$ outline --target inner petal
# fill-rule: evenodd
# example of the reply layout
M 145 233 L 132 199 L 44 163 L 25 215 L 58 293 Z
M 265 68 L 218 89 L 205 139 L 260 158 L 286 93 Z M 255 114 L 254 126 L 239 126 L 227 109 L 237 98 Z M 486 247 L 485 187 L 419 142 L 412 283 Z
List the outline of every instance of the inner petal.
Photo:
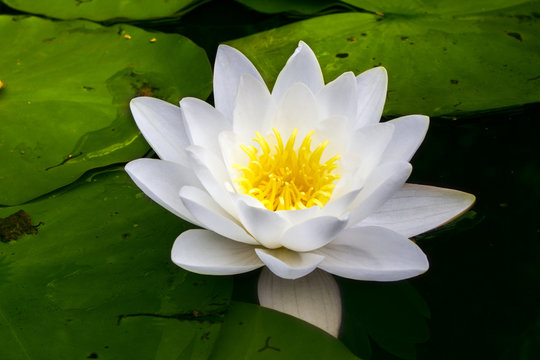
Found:
M 240 191 L 257 199 L 270 211 L 303 209 L 315 206 L 323 207 L 330 200 L 336 181 L 341 176 L 335 172 L 341 155 L 336 155 L 323 162 L 321 158 L 329 140 L 323 141 L 311 151 L 311 144 L 314 131 L 309 132 L 298 147 L 294 147 L 298 130 L 294 127 L 286 143 L 277 129 L 273 128 L 274 139 L 268 140 L 258 131 L 254 140 L 258 145 L 240 145 L 241 149 L 249 156 L 248 165 L 236 164 L 232 166 L 242 174 L 235 180 Z

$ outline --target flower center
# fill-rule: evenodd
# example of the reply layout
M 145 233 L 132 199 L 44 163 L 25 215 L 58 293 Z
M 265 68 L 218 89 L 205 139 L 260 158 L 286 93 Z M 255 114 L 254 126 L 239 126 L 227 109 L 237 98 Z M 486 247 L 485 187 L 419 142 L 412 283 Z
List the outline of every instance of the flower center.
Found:
M 249 156 L 249 164 L 245 166 L 237 164 L 232 165 L 242 173 L 235 181 L 243 193 L 252 196 L 260 201 L 268 209 L 272 211 L 281 210 L 291 210 L 308 208 L 316 205 L 322 208 L 330 199 L 335 186 L 334 181 L 341 177 L 333 172 L 338 166 L 336 162 L 341 156 L 337 155 L 322 163 L 321 156 L 328 143 L 328 139 L 317 146 L 315 150 L 311 151 L 311 138 L 314 132 L 309 132 L 295 151 L 294 146 L 298 130 L 294 129 L 284 145 L 281 135 L 276 128 L 272 128 L 277 142 L 273 151 L 267 140 L 257 131 L 255 140 L 260 146 L 261 152 L 254 146 L 240 145 L 241 149 Z

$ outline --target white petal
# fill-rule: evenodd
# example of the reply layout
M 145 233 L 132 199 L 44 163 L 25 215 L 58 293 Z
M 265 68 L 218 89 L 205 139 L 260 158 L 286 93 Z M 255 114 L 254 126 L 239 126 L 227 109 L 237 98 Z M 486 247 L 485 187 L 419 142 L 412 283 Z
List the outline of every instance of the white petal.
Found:
M 231 215 L 226 212 L 204 191 L 198 188 L 189 186 L 184 186 L 180 191 L 180 196 L 185 206 L 190 212 L 199 222 L 204 227 L 227 238 L 252 245 L 258 245 L 257 241 L 247 234 L 245 230 Z
M 230 130 L 232 127 L 231 123 L 223 117 L 223 115 L 210 105 L 202 100 L 195 98 L 183 98 L 180 102 L 180 107 L 183 114 L 187 132 L 192 144 L 206 148 L 216 154 L 220 154 L 218 143 L 218 137 L 219 133 L 225 130 Z
M 391 140 L 394 129 L 393 124 L 377 124 L 369 125 L 354 131 L 349 135 L 352 139 L 348 148 L 340 160 L 340 166 L 339 170 L 342 176 L 337 183 L 333 193 L 335 197 L 340 197 L 354 189 L 362 188 L 370 175 L 374 168 L 380 164 L 383 153 Z
M 238 89 L 239 80 L 243 74 L 248 74 L 264 83 L 262 78 L 259 73 L 250 61 L 239 51 L 226 45 L 220 45 L 217 51 L 214 68 L 213 91 L 215 105 L 216 109 L 224 115 L 228 119 L 232 119 L 233 108 Z
M 344 230 L 333 242 L 315 252 L 324 256 L 324 260 L 319 264 L 319 268 L 339 276 L 358 280 L 391 281 L 400 280 L 416 276 L 428 270 L 429 264 L 425 255 L 417 245 L 405 237 L 385 228 L 377 227 L 360 227 Z
M 411 237 L 427 231 L 442 225 L 457 217 L 473 205 L 475 199 L 474 195 L 455 190 L 412 184 L 405 184 L 397 193 L 380 207 L 378 210 L 360 223 L 363 226 L 375 225 L 390 229 L 406 237 Z
M 238 164 L 244 165 L 249 164 L 249 156 L 244 152 L 240 146 L 244 143 L 240 140 L 240 136 L 236 133 L 231 131 L 225 131 L 220 133 L 218 138 L 220 150 L 222 154 L 224 164 L 230 181 L 236 192 L 239 192 L 240 187 L 233 181 L 242 175 L 240 171 L 234 168 L 233 165 Z
M 311 91 L 302 83 L 294 83 L 284 95 L 278 107 L 274 124 L 284 138 L 282 142 L 286 142 L 293 129 L 298 129 L 297 142 L 298 147 L 309 131 L 313 130 L 317 124 L 319 119 L 316 100 Z
M 334 116 L 319 121 L 312 130 L 315 130 L 312 143 L 312 149 L 313 149 L 320 144 L 328 140 L 328 144 L 325 149 L 321 158 L 321 162 L 325 162 L 336 155 L 343 155 L 348 148 L 351 142 L 356 140 L 351 134 L 351 128 L 348 126 L 349 122 L 344 116 Z
M 369 125 L 360 129 L 355 132 L 354 137 L 355 141 L 352 142 L 349 148 L 349 152 L 357 155 L 358 163 L 355 176 L 361 176 L 364 180 L 380 162 L 384 152 L 391 140 L 394 132 L 394 127 L 390 124 L 383 123 L 379 124 Z
M 241 76 L 233 113 L 233 131 L 243 137 L 248 139 L 252 139 L 257 131 L 264 133 L 271 131 L 271 121 L 273 117 L 275 109 L 275 104 L 265 84 L 261 81 L 247 74 Z
M 358 105 L 356 127 L 358 128 L 379 122 L 382 114 L 386 98 L 388 79 L 386 69 L 382 67 L 378 67 L 366 71 L 357 76 Z
M 338 336 L 342 315 L 342 309 L 340 291 L 338 286 L 333 276 L 321 270 L 316 269 L 311 273 L 306 276 L 296 280 L 288 280 L 275 276 L 269 269 L 264 268 L 261 273 L 258 283 L 258 297 L 261 306 L 276 310 L 293 316 L 303 320 L 322 329 L 335 337 Z
M 179 163 L 186 166 L 189 163 L 184 148 L 189 145 L 189 140 L 186 134 L 180 108 L 159 99 L 147 97 L 138 97 L 131 100 L 130 105 L 132 113 L 137 125 L 144 137 L 161 159 Z
M 284 219 L 291 225 L 299 224 L 300 223 L 319 216 L 322 212 L 320 207 L 316 206 L 310 206 L 312 207 L 302 209 L 292 210 L 279 210 L 275 212 Z
M 322 217 L 317 217 L 291 227 L 284 233 L 281 239 L 281 244 L 290 250 L 303 252 L 317 249 L 327 244 L 344 229 L 348 221 L 348 217 L 340 218 L 328 216 L 320 216 Z
M 230 181 L 229 174 L 225 168 L 223 161 L 210 151 L 204 148 L 192 145 L 186 149 L 191 163 L 191 167 L 195 173 L 200 182 L 211 196 L 223 209 L 236 218 L 237 214 L 236 207 L 233 202 L 230 193 L 233 189 Z
M 316 94 L 317 102 L 319 106 L 320 116 L 323 119 L 330 117 L 340 116 L 345 118 L 349 129 L 356 117 L 357 113 L 357 85 L 355 75 L 351 72 L 345 72 L 336 79 L 322 88 L 320 92 Z
M 268 268 L 277 276 L 287 279 L 296 279 L 311 273 L 323 259 L 323 256 L 312 253 L 300 253 L 288 250 L 284 248 L 274 249 L 266 249 L 256 248 L 255 252 Z
M 343 216 L 344 214 L 357 197 L 361 190 L 362 189 L 356 189 L 347 193 L 336 199 L 333 199 L 327 204 L 322 208 L 322 213 L 325 215 L 339 217 Z
M 375 169 L 367 180 L 364 187 L 351 207 L 355 208 L 351 211 L 350 224 L 353 225 L 358 223 L 374 212 L 398 191 L 403 185 L 411 173 L 412 168 L 410 164 L 405 162 L 390 162 L 381 165 Z
M 422 115 L 409 115 L 386 122 L 385 124 L 392 124 L 395 128 L 392 138 L 383 155 L 383 161 L 409 161 L 412 157 L 422 142 L 427 132 L 429 124 L 429 117 Z
M 228 275 L 248 272 L 264 265 L 255 254 L 253 246 L 230 240 L 208 230 L 194 229 L 182 233 L 175 241 L 171 253 L 171 258 L 174 263 L 186 270 L 201 274 L 214 275 Z
M 149 197 L 160 205 L 181 218 L 199 226 L 200 224 L 190 213 L 183 204 L 178 193 L 183 186 L 189 185 L 197 187 L 201 187 L 201 185 L 191 169 L 177 163 L 160 160 L 143 158 L 129 162 L 125 167 L 126 171 L 138 187 Z
M 294 83 L 301 82 L 305 84 L 314 93 L 318 93 L 320 89 L 324 86 L 324 80 L 317 58 L 309 46 L 302 41 L 300 41 L 298 46 L 278 76 L 272 92 L 273 97 L 277 102 L 281 98 Z
M 256 240 L 267 248 L 274 249 L 281 246 L 280 240 L 283 232 L 288 227 L 288 223 L 280 216 L 275 212 L 246 203 L 244 200 L 240 200 L 237 204 L 239 218 L 242 224 L 246 229 Z

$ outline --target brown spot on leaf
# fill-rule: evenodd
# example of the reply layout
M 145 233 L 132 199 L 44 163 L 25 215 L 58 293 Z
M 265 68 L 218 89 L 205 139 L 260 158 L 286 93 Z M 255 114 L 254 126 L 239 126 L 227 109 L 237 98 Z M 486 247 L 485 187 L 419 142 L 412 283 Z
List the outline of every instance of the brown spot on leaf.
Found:
M 135 97 L 143 96 L 147 96 L 151 97 L 154 96 L 154 92 L 155 88 L 150 87 L 147 83 L 144 83 L 138 90 L 136 94 L 135 93 Z
M 347 53 L 337 53 L 335 56 L 338 58 L 345 58 L 349 56 L 349 54 Z
M 23 210 L 19 210 L 19 211 L 11 215 L 6 218 L 0 218 L 0 240 L 3 242 L 7 242 L 18 239 L 27 234 L 37 234 L 36 226 L 33 225 L 30 215 Z
M 449 83 L 454 84 L 458 84 L 458 80 L 453 79 L 449 81 L 451 82 Z

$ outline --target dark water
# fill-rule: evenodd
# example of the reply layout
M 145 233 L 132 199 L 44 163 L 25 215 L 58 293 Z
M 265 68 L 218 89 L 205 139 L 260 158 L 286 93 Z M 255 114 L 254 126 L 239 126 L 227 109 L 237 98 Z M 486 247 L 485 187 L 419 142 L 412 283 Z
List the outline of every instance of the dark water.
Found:
M 465 190 L 478 196 L 474 209 L 477 218 L 463 229 L 459 227 L 435 238 L 418 242 L 430 258 L 431 268 L 428 274 L 412 282 L 429 304 L 432 314 L 430 323 L 431 339 L 419 348 L 420 358 L 431 359 L 540 359 L 540 215 L 538 205 L 540 200 L 539 123 L 539 104 L 500 114 L 494 113 L 457 121 L 445 120 L 433 120 L 426 140 L 414 159 L 412 181 Z

